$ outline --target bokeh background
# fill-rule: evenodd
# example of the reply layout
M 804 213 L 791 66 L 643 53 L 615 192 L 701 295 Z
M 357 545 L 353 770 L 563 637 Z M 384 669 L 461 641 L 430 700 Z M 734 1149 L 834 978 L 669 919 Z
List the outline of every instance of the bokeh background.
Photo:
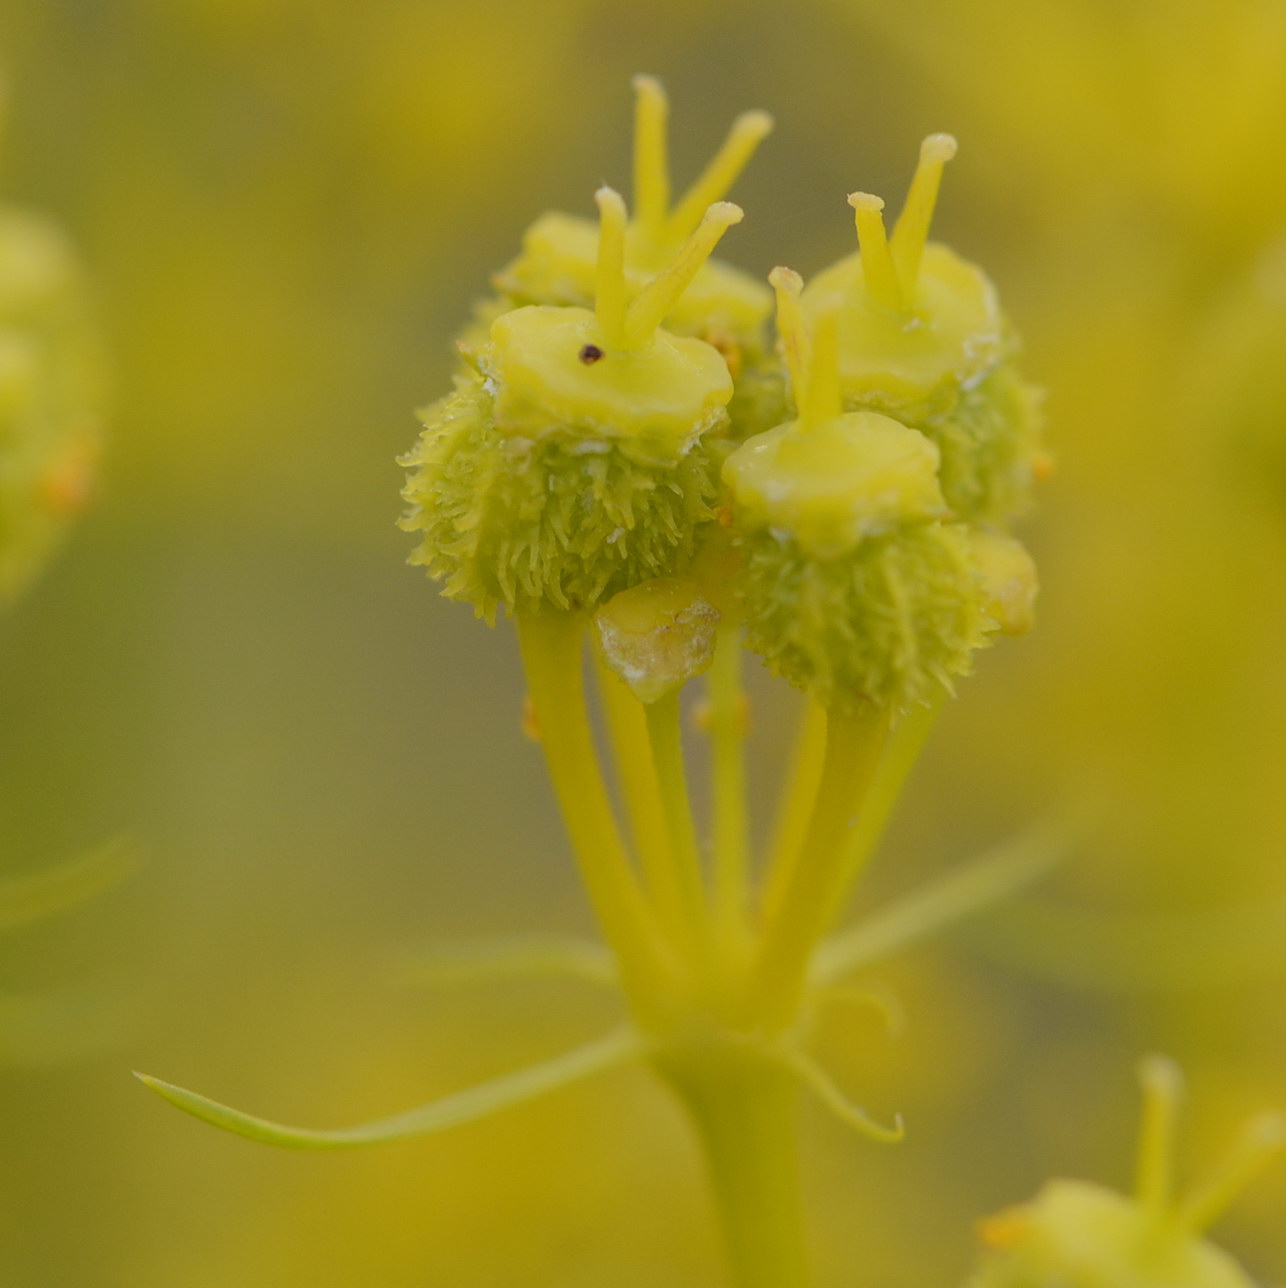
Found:
M 128 1076 L 134 1066 L 287 1121 L 335 1125 L 409 1106 L 598 1032 L 613 1004 L 573 985 L 531 984 L 426 992 L 398 979 L 399 950 L 501 932 L 589 926 L 535 750 L 519 736 L 520 681 L 510 631 L 479 626 L 405 566 L 394 457 L 414 440 L 412 409 L 445 388 L 452 332 L 540 210 L 588 210 L 594 185 L 629 182 L 630 73 L 657 72 L 671 89 L 677 179 L 693 174 L 739 109 L 765 106 L 780 125 L 735 193 L 749 213 L 727 253 L 756 272 L 782 261 L 810 274 L 851 248 L 846 192 L 859 186 L 900 199 L 922 133 L 949 128 L 963 144 L 945 185 L 937 232 L 991 271 L 1027 341 L 1027 369 L 1045 386 L 1058 468 L 1030 534 L 1045 584 L 1039 632 L 988 656 L 944 722 L 861 902 L 910 888 L 1042 815 L 1087 781 L 1105 789 L 1102 825 L 1039 893 L 871 972 L 903 997 L 912 1021 L 901 1043 L 851 1015 L 824 1036 L 846 1086 L 877 1113 L 906 1112 L 907 1144 L 883 1150 L 810 1113 L 804 1144 L 815 1241 L 826 1285 L 958 1285 L 972 1256 L 972 1221 L 1062 1173 L 1127 1183 L 1135 1122 L 1134 1060 L 1153 1048 L 1176 1055 L 1191 1075 L 1184 1164 L 1209 1163 L 1246 1113 L 1286 1101 L 1286 632 L 1286 7 L 1277 0 L 793 0 L 787 3 L 464 0 L 11 0 L 0 17 L 0 58 L 11 92 L 0 191 L 67 227 L 91 264 L 115 382 L 112 438 L 99 498 L 54 567 L 0 625 L 0 871 L 28 872 L 125 832 L 144 850 L 144 866 L 112 894 L 0 944 L 4 988 L 89 990 L 96 1018 L 61 1052 L 16 1049 L 0 1075 L 0 1280 L 27 1288 L 378 1288 L 717 1284 L 722 1271 L 695 1150 L 676 1109 L 644 1074 L 620 1073 L 445 1137 L 337 1157 L 280 1154 L 207 1130 L 156 1101 Z M 1264 1280 L 1286 1278 L 1286 1167 L 1278 1167 L 1220 1228 Z M 755 770 L 767 784 L 790 713 L 786 695 L 761 687 Z

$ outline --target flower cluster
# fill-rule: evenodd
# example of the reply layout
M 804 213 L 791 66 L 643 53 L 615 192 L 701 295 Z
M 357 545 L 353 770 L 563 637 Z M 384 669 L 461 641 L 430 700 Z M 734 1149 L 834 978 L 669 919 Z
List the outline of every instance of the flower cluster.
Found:
M 495 278 L 497 292 L 466 331 L 455 390 L 423 413 L 425 428 L 409 465 L 407 528 L 424 535 L 414 560 L 482 615 L 591 610 L 651 580 L 714 574 L 711 602 L 729 580 L 736 590 L 721 611 L 744 624 L 747 642 L 775 670 L 822 701 L 901 711 L 936 700 L 997 631 L 1020 632 L 1030 626 L 1035 570 L 1007 526 L 1025 507 L 1042 462 L 1037 396 L 1015 367 L 1016 342 L 985 274 L 927 236 L 943 165 L 956 148 L 945 134 L 927 138 L 902 217 L 886 237 L 879 198 L 853 194 L 860 251 L 819 274 L 807 288 L 790 270 L 776 269 L 778 344 L 764 340 L 772 292 L 709 254 L 742 212 L 720 198 L 772 122 L 763 112 L 739 117 L 723 149 L 686 196 L 671 209 L 664 159 L 665 100 L 655 80 L 639 77 L 635 214 L 608 188 L 598 192 L 599 224 L 561 214 L 544 215 L 526 234 L 521 255 Z
M 1029 629 L 1036 584 L 1032 561 L 1009 531 L 1040 468 L 1038 400 L 1014 368 L 1015 342 L 985 275 L 927 237 L 942 166 L 955 145 L 941 135 L 926 142 L 902 218 L 887 238 L 877 198 L 854 196 L 860 253 L 804 283 L 782 267 L 764 285 L 711 255 L 743 212 L 724 198 L 772 121 L 761 111 L 739 117 L 720 151 L 682 199 L 670 202 L 664 93 L 651 77 L 637 80 L 634 211 L 608 186 L 597 191 L 597 223 L 559 213 L 539 218 L 463 331 L 453 389 L 422 413 L 424 429 L 406 465 L 404 527 L 421 538 L 412 560 L 489 622 L 504 612 L 516 622 L 528 690 L 525 728 L 539 742 L 606 948 L 546 941 L 471 951 L 464 969 L 567 971 L 621 988 L 630 1016 L 625 1031 L 460 1096 L 358 1127 L 323 1132 L 275 1124 L 150 1078 L 152 1088 L 199 1118 L 258 1140 L 300 1148 L 344 1148 L 442 1128 L 632 1058 L 647 1061 L 690 1110 L 709 1159 L 737 1280 L 749 1288 L 804 1284 L 808 1277 L 794 1155 L 794 1113 L 805 1089 L 866 1137 L 891 1143 L 904 1133 L 848 1101 L 810 1050 L 815 1016 L 857 968 L 1043 871 L 1049 846 L 991 857 L 952 888 L 891 915 L 896 931 L 853 928 L 826 940 L 872 853 L 941 701 L 995 635 Z M 797 752 L 783 779 L 775 826 L 761 853 L 750 836 L 741 665 L 746 647 L 809 696 Z M 704 837 L 689 792 L 681 695 L 704 674 L 700 727 L 709 738 L 709 835 Z M 604 737 L 594 728 L 585 691 L 585 643 L 591 640 Z M 776 301 L 776 343 L 766 330 Z

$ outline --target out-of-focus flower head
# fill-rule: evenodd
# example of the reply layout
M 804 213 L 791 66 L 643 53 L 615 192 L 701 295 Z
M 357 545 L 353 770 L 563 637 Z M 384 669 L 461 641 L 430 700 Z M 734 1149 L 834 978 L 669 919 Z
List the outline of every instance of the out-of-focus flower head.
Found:
M 1254 1174 L 1286 1144 L 1286 1118 L 1275 1114 L 1251 1120 L 1218 1171 L 1203 1184 L 1178 1197 L 1173 1194 L 1173 1127 L 1180 1087 L 1179 1071 L 1170 1061 L 1153 1057 L 1142 1065 L 1145 1105 L 1136 1190 L 1132 1197 L 1086 1182 L 1059 1180 L 1048 1183 L 1031 1203 L 1010 1209 L 982 1223 L 981 1238 L 988 1251 L 970 1288 L 1190 1288 L 1252 1288 L 1253 1282 L 1234 1259 L 1203 1236 Z
M 98 455 L 102 421 L 102 376 L 95 334 L 89 318 L 81 272 L 75 253 L 64 235 L 41 217 L 7 205 L 0 205 L 0 605 L 11 600 L 37 575 L 73 517 L 81 510 L 89 494 Z

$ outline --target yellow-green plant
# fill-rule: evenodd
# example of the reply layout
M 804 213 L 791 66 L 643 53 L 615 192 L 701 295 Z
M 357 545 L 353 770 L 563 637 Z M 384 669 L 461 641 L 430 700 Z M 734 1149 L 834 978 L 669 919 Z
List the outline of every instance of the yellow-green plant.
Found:
M 640 80 L 634 220 L 613 189 L 598 190 L 598 229 L 564 215 L 539 220 L 466 339 L 453 391 L 423 412 L 424 431 L 407 465 L 405 528 L 422 538 L 412 560 L 489 622 L 502 611 L 516 623 L 529 692 L 529 727 L 540 742 L 606 948 L 554 939 L 512 942 L 440 959 L 445 973 L 565 972 L 619 987 L 629 1008 L 626 1026 L 556 1060 L 388 1119 L 337 1131 L 297 1129 L 259 1119 L 150 1077 L 147 1085 L 196 1117 L 260 1141 L 299 1148 L 338 1149 L 439 1130 L 629 1060 L 647 1061 L 686 1105 L 706 1153 L 737 1281 L 746 1288 L 794 1288 L 811 1282 L 801 1220 L 795 1117 L 805 1090 L 867 1136 L 886 1143 L 902 1137 L 901 1118 L 884 1123 L 847 1099 L 810 1050 L 815 1018 L 859 968 L 1040 873 L 1060 846 L 1060 829 L 1025 837 L 857 928 L 831 934 L 874 849 L 937 711 L 982 646 L 1030 628 L 1036 570 L 1006 525 L 1022 508 L 1039 459 L 1034 396 L 1014 367 L 1015 343 L 984 274 L 927 238 L 942 162 L 955 145 L 943 135 L 927 140 L 903 215 L 887 240 L 875 197 L 853 197 L 863 253 L 818 276 L 809 290 L 791 270 L 774 270 L 779 343 L 775 352 L 755 336 L 771 295 L 708 257 L 742 211 L 719 199 L 767 120 L 743 117 L 726 150 L 673 213 L 668 208 L 660 87 Z M 806 693 L 807 710 L 771 834 L 761 847 L 747 825 L 743 648 Z M 682 693 L 704 674 L 702 725 L 710 740 L 711 834 L 705 844 L 691 806 L 682 724 Z M 588 643 L 623 815 L 619 818 L 584 692 Z M 736 401 L 748 378 L 777 395 Z
M 1269 1113 L 1250 1121 L 1220 1167 L 1202 1184 L 1177 1197 L 1174 1193 L 1174 1123 L 1182 1081 L 1175 1064 L 1154 1056 L 1142 1063 L 1140 1074 L 1144 1092 L 1144 1111 L 1134 1194 L 1126 1195 L 1086 1182 L 1059 1180 L 1048 1183 L 1031 1203 L 1006 1210 L 982 1223 L 979 1236 L 987 1251 L 968 1288 L 1176 1288 L 1253 1288 L 1253 1282 L 1231 1256 L 1203 1236 L 1265 1163 L 1286 1145 L 1286 1116 Z

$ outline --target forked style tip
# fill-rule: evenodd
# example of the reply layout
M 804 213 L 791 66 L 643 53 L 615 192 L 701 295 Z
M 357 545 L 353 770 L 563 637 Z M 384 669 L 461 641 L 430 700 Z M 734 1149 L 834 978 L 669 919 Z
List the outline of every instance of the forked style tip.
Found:
M 921 143 L 920 154 L 921 160 L 943 164 L 954 158 L 958 151 L 958 143 L 955 137 L 948 133 L 935 133 L 926 137 Z
M 779 265 L 772 269 L 768 278 L 769 282 L 777 292 L 784 293 L 797 298 L 802 294 L 803 280 L 800 274 L 791 268 Z
M 648 283 L 629 305 L 625 323 L 628 343 L 633 346 L 645 343 L 671 310 L 708 259 L 721 238 L 728 228 L 740 223 L 744 217 L 744 211 L 734 203 L 719 200 L 709 206 L 697 228 L 679 249 L 665 269 Z
M 785 266 L 777 266 L 769 274 L 769 281 L 776 295 L 776 324 L 797 407 L 803 408 L 806 398 L 806 388 L 811 357 L 811 347 L 802 314 L 801 303 L 803 280 L 797 272 Z
M 1141 1059 L 1138 1066 L 1138 1076 L 1146 1094 L 1162 1097 L 1171 1102 L 1178 1100 L 1182 1093 L 1184 1084 L 1183 1074 L 1177 1063 L 1169 1057 L 1158 1054 L 1150 1054 Z
M 637 73 L 631 79 L 631 85 L 638 97 L 665 100 L 667 96 L 662 82 L 654 75 L 643 73 Z
M 635 212 L 640 226 L 649 239 L 661 237 L 667 217 L 670 200 L 670 189 L 667 130 L 668 122 L 668 98 L 661 81 L 652 75 L 639 74 L 631 81 L 635 92 L 634 197 Z
M 741 114 L 735 119 L 723 144 L 698 177 L 679 200 L 669 217 L 667 235 L 673 242 L 687 236 L 698 223 L 703 212 L 713 203 L 718 203 L 730 190 L 764 139 L 774 128 L 775 122 L 771 114 L 761 110 L 753 110 Z
M 904 302 L 901 276 L 895 262 L 883 220 L 884 200 L 876 195 L 864 192 L 849 193 L 847 200 L 854 211 L 864 281 L 871 298 L 884 308 L 896 312 L 902 312 Z
M 864 192 L 851 192 L 847 198 L 848 202 L 855 211 L 863 212 L 865 211 L 882 212 L 886 206 L 884 200 L 876 195 Z
M 956 155 L 958 147 L 955 137 L 944 132 L 928 135 L 921 143 L 918 162 L 908 193 L 906 201 L 891 238 L 893 255 L 902 284 L 908 296 L 913 296 L 918 281 L 920 262 L 933 220 L 944 165 Z
M 739 115 L 734 121 L 731 132 L 735 136 L 742 138 L 757 144 L 771 134 L 776 124 L 775 116 L 763 109 L 753 109 Z
M 624 264 L 625 237 L 628 214 L 623 198 L 611 187 L 604 185 L 595 192 L 595 200 L 600 216 L 599 239 L 595 289 L 595 311 L 605 339 L 612 345 L 622 344 L 626 305 L 626 288 Z
M 716 224 L 725 229 L 740 223 L 744 218 L 744 210 L 734 203 L 726 201 L 718 201 L 709 206 L 702 221 Z

